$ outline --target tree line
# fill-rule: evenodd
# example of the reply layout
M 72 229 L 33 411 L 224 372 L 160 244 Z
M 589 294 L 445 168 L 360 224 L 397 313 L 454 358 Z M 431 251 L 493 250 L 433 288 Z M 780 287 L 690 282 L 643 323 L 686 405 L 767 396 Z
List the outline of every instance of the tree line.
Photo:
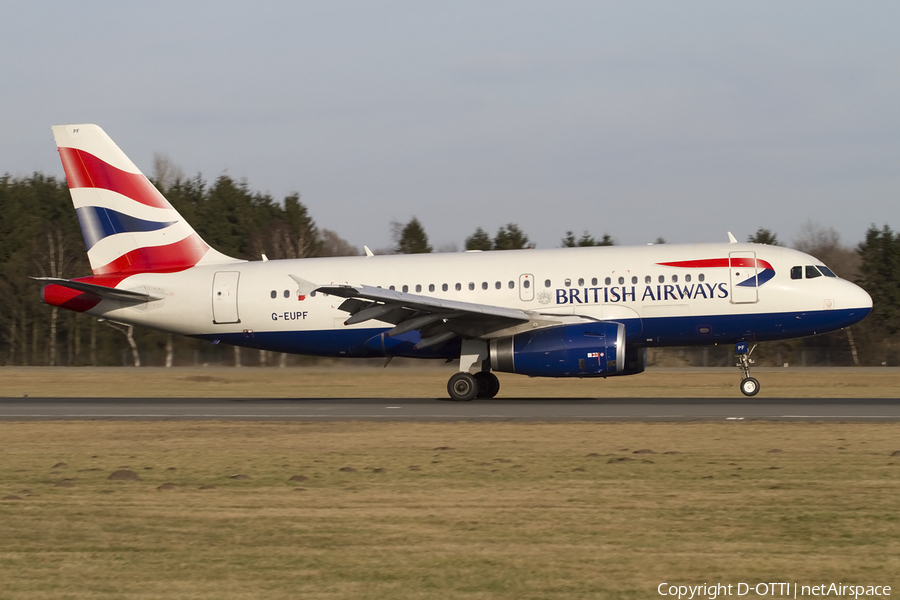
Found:
M 289 364 L 299 359 L 223 347 L 141 328 L 133 328 L 44 305 L 39 298 L 40 285 L 29 276 L 79 277 L 91 273 L 83 241 L 65 181 L 39 173 L 26 177 L 0 176 L 0 295 L 4 298 L 0 315 L 0 365 L 65 366 L 100 365 Z M 210 245 L 228 255 L 249 260 L 335 256 L 359 255 L 359 251 L 335 232 L 319 227 L 297 193 L 276 201 L 272 196 L 251 190 L 247 183 L 222 175 L 210 184 L 200 175 L 186 179 L 163 158 L 156 158 L 152 181 Z M 872 225 L 856 248 L 845 247 L 834 230 L 809 224 L 792 246 L 818 257 L 841 277 L 859 283 L 873 296 L 874 308 L 869 318 L 847 330 L 809 339 L 762 344 L 756 355 L 764 363 L 783 359 L 796 365 L 798 348 L 817 348 L 828 352 L 835 364 L 900 365 L 900 232 Z M 464 249 L 484 251 L 525 249 L 535 247 L 527 234 L 512 221 L 498 228 L 493 235 L 480 226 L 464 240 Z M 394 245 L 378 252 L 419 253 L 435 251 L 421 222 L 414 216 L 408 221 L 391 223 Z M 579 235 L 569 230 L 560 241 L 560 247 L 610 246 L 616 243 L 608 233 L 595 237 L 586 231 Z M 780 245 L 775 233 L 762 228 L 747 241 Z

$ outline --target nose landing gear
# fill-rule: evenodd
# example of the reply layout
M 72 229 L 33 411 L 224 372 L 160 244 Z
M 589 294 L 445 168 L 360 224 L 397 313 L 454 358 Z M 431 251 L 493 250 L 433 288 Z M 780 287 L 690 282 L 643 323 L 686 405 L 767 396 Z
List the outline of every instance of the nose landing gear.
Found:
M 740 389 L 743 394 L 749 397 L 754 396 L 760 391 L 760 384 L 758 380 L 750 376 L 750 365 L 755 362 L 749 357 L 758 344 L 751 346 L 746 342 L 738 342 L 735 347 L 735 351 L 738 361 L 737 366 L 741 371 L 743 375 L 740 385 Z

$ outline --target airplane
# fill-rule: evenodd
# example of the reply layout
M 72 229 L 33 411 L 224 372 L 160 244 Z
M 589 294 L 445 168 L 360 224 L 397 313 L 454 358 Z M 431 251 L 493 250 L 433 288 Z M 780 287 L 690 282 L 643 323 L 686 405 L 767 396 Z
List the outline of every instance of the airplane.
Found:
M 748 397 L 758 394 L 761 383 L 750 375 L 751 355 L 758 342 L 809 336 L 845 328 L 863 319 L 872 309 L 872 298 L 860 287 L 835 275 L 815 257 L 789 248 L 739 242 L 729 233 L 729 243 L 596 247 L 376 256 L 366 247 L 366 256 L 248 261 L 225 256 L 208 245 L 97 124 L 52 126 L 93 274 L 73 279 L 42 277 L 41 299 L 46 304 L 114 321 L 241 347 L 326 357 L 403 357 L 460 361 L 446 388 L 455 402 L 496 397 L 500 387 L 495 371 L 537 377 L 607 377 L 639 374 L 645 370 L 648 347 L 733 344 L 741 374 L 739 390 Z

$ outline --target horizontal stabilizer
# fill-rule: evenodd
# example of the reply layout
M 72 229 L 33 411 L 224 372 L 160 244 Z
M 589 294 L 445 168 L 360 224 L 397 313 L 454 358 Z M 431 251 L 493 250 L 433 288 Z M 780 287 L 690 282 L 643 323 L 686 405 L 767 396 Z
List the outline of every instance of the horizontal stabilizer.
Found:
M 88 292 L 93 293 L 105 299 L 114 300 L 122 302 L 142 303 L 151 302 L 163 299 L 164 297 L 140 292 L 125 290 L 72 280 L 50 277 L 31 277 L 31 279 L 57 285 L 82 292 Z

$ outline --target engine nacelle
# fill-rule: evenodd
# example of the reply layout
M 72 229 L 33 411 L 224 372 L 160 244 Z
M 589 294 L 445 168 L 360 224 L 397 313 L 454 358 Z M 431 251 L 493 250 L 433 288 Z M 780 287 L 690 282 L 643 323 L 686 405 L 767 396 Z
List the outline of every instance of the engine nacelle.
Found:
M 629 375 L 638 374 L 645 371 L 647 362 L 647 348 L 639 348 L 629 345 L 625 352 L 624 365 L 624 369 L 616 375 Z
M 625 366 L 625 326 L 614 322 L 597 322 L 562 325 L 520 333 L 513 336 L 491 340 L 489 345 L 491 368 L 496 371 L 516 373 L 532 376 L 557 377 L 573 377 L 606 376 L 621 374 Z

